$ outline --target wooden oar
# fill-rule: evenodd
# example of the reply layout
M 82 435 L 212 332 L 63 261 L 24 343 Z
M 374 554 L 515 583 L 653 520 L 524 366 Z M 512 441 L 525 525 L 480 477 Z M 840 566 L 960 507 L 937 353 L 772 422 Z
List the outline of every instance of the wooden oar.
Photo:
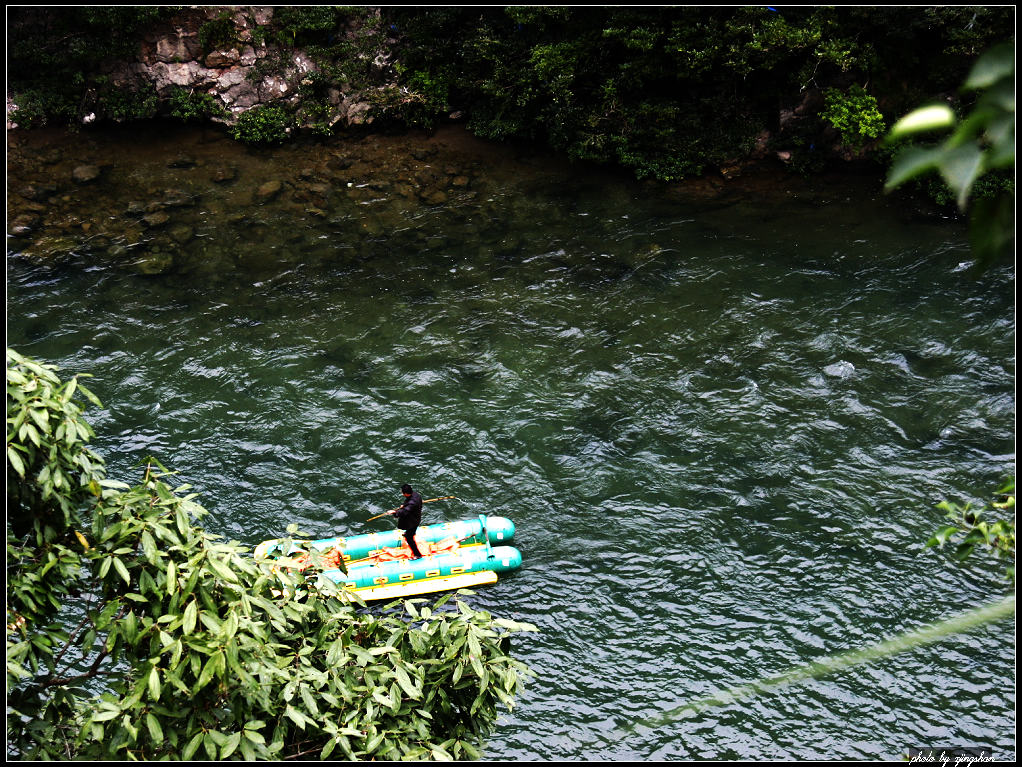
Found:
M 379 518 L 388 514 L 392 514 L 393 512 L 398 511 L 401 507 L 396 508 L 388 511 L 374 516 L 369 518 L 367 521 L 371 521 Z M 436 501 L 452 499 L 456 499 L 456 496 L 448 496 L 444 497 L 440 497 L 426 500 L 423 501 L 423 503 L 428 503 Z

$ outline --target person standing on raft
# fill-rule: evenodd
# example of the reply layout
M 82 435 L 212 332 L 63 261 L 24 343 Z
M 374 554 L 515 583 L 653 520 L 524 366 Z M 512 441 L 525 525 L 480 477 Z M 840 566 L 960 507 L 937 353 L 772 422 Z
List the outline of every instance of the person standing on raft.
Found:
M 405 530 L 404 538 L 408 543 L 413 555 L 414 560 L 422 557 L 414 539 L 415 532 L 421 521 L 421 515 L 423 501 L 420 494 L 414 490 L 409 484 L 403 484 L 401 491 L 405 498 L 404 504 L 398 509 L 390 513 L 397 517 L 399 529 Z

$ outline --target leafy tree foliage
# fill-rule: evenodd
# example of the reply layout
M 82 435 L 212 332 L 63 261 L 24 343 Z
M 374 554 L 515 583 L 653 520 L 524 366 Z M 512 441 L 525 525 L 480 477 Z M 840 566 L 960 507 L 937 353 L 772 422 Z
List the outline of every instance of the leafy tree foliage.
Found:
M 252 39 L 278 48 L 259 66 L 279 66 L 291 48 L 302 48 L 317 64 L 320 79 L 300 99 L 323 108 L 327 89 L 355 90 L 373 105 L 374 124 L 432 127 L 454 109 L 466 113 L 470 129 L 484 138 L 538 142 L 576 159 L 622 166 L 642 178 L 674 180 L 733 163 L 770 147 L 792 152 L 791 168 L 823 167 L 829 146 L 841 139 L 862 153 L 882 130 L 882 114 L 901 113 L 926 98 L 952 90 L 977 54 L 1014 34 L 1013 7 L 887 6 L 641 6 L 391 6 L 378 9 L 340 6 L 280 6 L 267 25 L 251 27 Z M 104 116 L 149 116 L 156 107 L 145 92 L 115 97 L 101 77 L 101 60 L 125 49 L 146 24 L 182 9 L 15 7 L 9 12 L 9 87 L 18 95 L 19 123 L 50 117 L 77 123 L 88 103 Z M 233 10 L 204 23 L 200 32 L 204 45 L 236 44 Z M 265 131 L 249 125 L 238 136 L 242 139 Z M 392 65 L 400 82 L 383 82 Z
M 886 186 L 890 191 L 924 175 L 937 173 L 954 195 L 959 208 L 965 210 L 971 205 L 971 237 L 979 268 L 984 268 L 998 260 L 1014 258 L 1014 225 L 1015 193 L 1013 179 L 1006 174 L 1014 169 L 1015 122 L 1014 51 L 1012 46 L 1000 45 L 987 52 L 976 61 L 962 89 L 967 94 L 979 94 L 970 111 L 961 121 L 951 106 L 944 102 L 927 105 L 912 111 L 893 126 L 889 136 L 891 141 L 953 129 L 950 136 L 935 144 L 911 145 L 901 151 L 890 170 Z M 1000 178 L 1004 183 L 980 187 L 984 178 Z
M 1014 564 L 1015 558 L 1015 518 L 990 520 L 984 519 L 991 510 L 984 507 L 975 508 L 969 502 L 964 505 L 949 501 L 942 501 L 937 507 L 945 512 L 946 525 L 935 532 L 925 546 L 942 548 L 952 541 L 956 542 L 953 554 L 954 558 L 960 561 L 967 559 L 977 550 L 986 550 L 993 553 L 997 559 L 1006 561 L 1005 576 L 1013 585 L 1015 580 Z M 1015 489 L 1013 480 L 997 491 L 998 501 L 990 502 L 994 514 L 1015 510 Z
M 913 145 L 903 148 L 889 171 L 886 188 L 893 190 L 923 175 L 937 173 L 954 194 L 960 208 L 966 209 L 984 175 L 1014 169 L 1015 117 L 1014 90 L 1015 61 L 1013 46 L 997 45 L 976 60 L 962 89 L 966 93 L 980 93 L 970 113 L 961 120 L 947 103 L 940 102 L 919 107 L 898 121 L 887 136 L 890 141 L 953 129 L 951 135 L 938 144 Z M 1000 559 L 1008 561 L 1006 576 L 1014 585 L 1015 519 L 985 520 L 987 510 L 944 500 L 938 506 L 945 514 L 947 524 L 932 535 L 926 546 L 942 548 L 952 540 L 958 540 L 953 556 L 960 560 L 966 559 L 978 548 L 989 548 Z M 997 260 L 1014 258 L 1014 183 L 982 197 L 972 210 L 971 232 L 978 269 L 984 269 Z M 999 511 L 1014 510 L 1015 488 L 1013 479 L 996 492 L 1002 500 L 989 504 Z
M 123 120 L 152 116 L 153 94 L 122 93 L 112 88 L 103 75 L 104 64 L 113 59 L 134 57 L 140 34 L 151 25 L 168 16 L 174 9 L 164 6 L 107 6 L 51 7 L 27 5 L 9 8 L 7 18 L 7 73 L 10 90 L 17 92 L 18 107 L 17 120 L 20 125 L 31 126 L 55 121 L 59 124 L 79 124 L 84 113 L 110 100 L 110 110 Z
M 853 147 L 860 147 L 870 140 L 878 138 L 882 135 L 885 127 L 883 117 L 878 108 L 876 99 L 859 86 L 852 86 L 846 93 L 835 89 L 824 90 L 825 104 L 821 117 L 829 122 L 840 131 L 843 142 Z
M 92 434 L 76 394 L 95 401 L 74 379 L 63 384 L 49 367 L 8 350 L 8 757 L 41 759 L 283 759 L 287 758 L 422 759 L 476 758 L 501 705 L 510 709 L 527 669 L 507 654 L 510 634 L 533 626 L 493 617 L 448 594 L 432 605 L 414 599 L 371 610 L 349 592 L 332 590 L 311 575 L 282 573 L 252 559 L 238 542 L 224 542 L 198 525 L 206 514 L 186 485 L 171 485 L 173 474 L 149 458 L 135 487 L 105 478 L 102 461 L 85 446 Z
M 844 132 L 855 141 L 880 136 L 879 110 L 899 112 L 920 99 L 953 86 L 977 52 L 1013 33 L 1011 9 L 882 7 L 703 7 L 550 7 L 386 9 L 387 18 L 401 34 L 400 59 L 406 84 L 437 111 L 452 107 L 468 110 L 470 128 L 483 137 L 541 140 L 575 158 L 623 165 L 640 176 L 669 180 L 699 173 L 704 167 L 724 164 L 747 155 L 765 130 L 778 137 L 780 112 L 797 110 L 807 95 L 829 89 L 844 95 L 844 111 L 831 110 Z M 815 125 L 817 144 L 824 124 Z

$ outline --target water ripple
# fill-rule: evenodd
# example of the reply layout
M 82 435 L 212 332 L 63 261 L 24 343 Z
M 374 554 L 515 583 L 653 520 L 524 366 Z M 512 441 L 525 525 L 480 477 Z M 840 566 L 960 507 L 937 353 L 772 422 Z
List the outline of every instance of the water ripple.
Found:
M 967 282 L 955 271 L 963 256 L 957 227 L 914 225 L 866 194 L 854 205 L 811 207 L 794 199 L 713 207 L 657 201 L 606 180 L 594 185 L 500 164 L 494 164 L 484 194 L 430 211 L 373 198 L 327 223 L 295 224 L 285 205 L 262 209 L 258 237 L 237 227 L 224 257 L 190 261 L 192 272 L 148 279 L 100 262 L 65 270 L 9 256 L 9 344 L 83 374 L 106 405 L 91 416 L 113 475 L 129 479 L 133 461 L 152 453 L 196 486 L 216 532 L 252 545 L 296 522 L 311 535 L 386 529 L 368 518 L 398 504 L 397 488 L 407 480 L 426 494 L 458 498 L 426 506 L 426 521 L 452 520 L 490 511 L 514 518 L 525 566 L 472 598 L 490 612 L 536 623 L 541 633 L 514 639 L 514 652 L 537 672 L 513 714 L 504 715 L 486 753 L 499 760 L 898 759 L 910 745 L 990 744 L 1001 759 L 1014 756 L 1013 627 L 997 625 L 849 672 L 679 719 L 660 729 L 623 736 L 623 727 L 703 696 L 943 618 L 999 592 L 998 574 L 982 562 L 958 567 L 920 545 L 941 521 L 933 504 L 942 499 L 977 500 L 1014 469 L 1014 309 L 1004 273 Z M 207 231 L 211 254 L 228 235 Z

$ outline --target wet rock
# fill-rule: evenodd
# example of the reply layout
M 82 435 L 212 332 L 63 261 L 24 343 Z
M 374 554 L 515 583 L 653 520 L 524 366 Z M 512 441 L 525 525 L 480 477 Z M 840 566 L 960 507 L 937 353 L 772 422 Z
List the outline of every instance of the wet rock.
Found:
M 245 45 L 240 52 L 240 64 L 245 67 L 251 67 L 258 61 L 259 55 L 255 49 L 250 45 Z
M 202 249 L 201 254 L 202 258 L 208 263 L 213 264 L 218 264 L 227 259 L 227 252 L 219 245 L 215 244 L 211 244 Z
M 63 153 L 58 149 L 50 149 L 40 153 L 38 157 L 39 162 L 45 165 L 54 165 L 64 160 Z
M 309 183 L 295 190 L 294 195 L 295 201 L 311 203 L 313 206 L 324 207 L 327 205 L 332 187 L 328 184 L 324 183 Z
M 721 167 L 720 172 L 721 176 L 728 180 L 738 177 L 742 172 L 743 168 L 741 164 L 734 164 Z
M 280 192 L 283 186 L 281 181 L 277 180 L 272 180 L 261 185 L 255 190 L 254 201 L 260 203 L 268 202 L 275 198 Z
M 136 225 L 125 229 L 121 234 L 121 241 L 127 246 L 132 247 L 138 245 L 146 238 L 142 228 Z
M 415 188 L 409 184 L 398 184 L 395 189 L 396 193 L 406 199 L 411 199 L 415 198 L 416 194 Z
M 195 230 L 192 226 L 182 223 L 174 226 L 170 228 L 169 233 L 170 238 L 175 242 L 179 244 L 184 244 L 193 239 Z
M 47 206 L 39 202 L 27 201 L 20 206 L 25 211 L 33 213 L 42 213 L 47 210 Z
M 140 201 L 130 201 L 125 212 L 130 215 L 143 215 L 146 211 L 146 204 Z
M 211 180 L 215 183 L 222 184 L 234 181 L 237 177 L 238 173 L 237 168 L 231 167 L 219 167 L 213 173 Z
M 468 187 L 470 183 L 470 179 L 464 175 L 457 175 L 451 179 L 451 184 L 453 187 L 462 188 Z
M 232 66 L 240 62 L 241 54 L 235 49 L 215 50 L 205 57 L 205 66 L 212 68 L 223 68 Z
M 39 216 L 27 215 L 19 216 L 11 221 L 8 227 L 8 233 L 13 236 L 20 237 L 26 237 L 30 235 L 39 222 Z
M 142 220 L 149 227 L 153 228 L 165 225 L 170 219 L 170 215 L 163 211 L 156 211 L 143 216 Z
M 379 236 L 383 231 L 383 225 L 378 219 L 372 218 L 366 218 L 359 222 L 358 223 L 358 229 L 362 234 L 370 236 Z
M 27 200 L 40 202 L 57 193 L 57 187 L 53 184 L 27 184 L 19 190 L 20 196 Z
M 165 273 L 173 267 L 174 261 L 173 255 L 169 253 L 159 252 L 153 252 L 146 254 L 135 263 L 135 269 L 141 274 L 149 276 L 157 275 Z
M 73 169 L 72 173 L 72 177 L 74 181 L 80 184 L 90 183 L 98 179 L 101 173 L 99 166 L 98 165 L 80 165 Z
M 337 156 L 336 155 L 327 162 L 327 168 L 333 171 L 337 171 L 346 170 L 352 167 L 354 161 L 351 157 Z
M 175 169 L 186 169 L 195 167 L 197 165 L 197 161 L 193 158 L 187 155 L 182 154 L 168 162 L 167 167 Z
M 72 254 L 77 248 L 77 239 L 61 235 L 44 235 L 29 243 L 23 251 L 24 255 L 34 258 L 57 258 Z
M 188 207 L 196 204 L 197 196 L 185 190 L 175 189 L 165 191 L 165 196 L 158 204 L 162 207 L 171 208 Z
M 432 190 L 427 190 L 420 194 L 419 197 L 421 201 L 429 205 L 441 205 L 447 202 L 448 198 L 447 193 L 439 189 L 434 189 Z

